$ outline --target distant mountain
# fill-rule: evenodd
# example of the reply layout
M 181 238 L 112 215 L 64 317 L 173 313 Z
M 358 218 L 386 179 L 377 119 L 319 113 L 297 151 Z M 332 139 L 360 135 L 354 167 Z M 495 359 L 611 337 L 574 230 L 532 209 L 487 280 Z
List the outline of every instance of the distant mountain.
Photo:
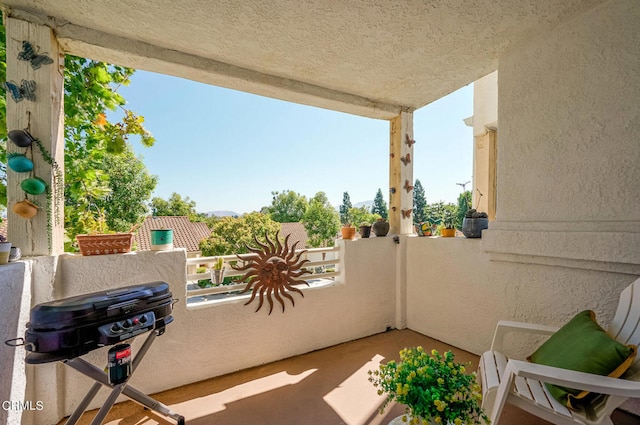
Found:
M 240 216 L 240 214 L 236 212 L 232 211 L 211 211 L 206 213 L 206 215 L 211 216 L 223 217 L 230 216 L 234 217 L 235 216 Z
M 365 207 L 370 210 L 372 206 L 374 201 L 372 200 L 368 200 L 370 201 L 366 201 L 355 203 L 357 204 L 352 204 L 352 207 L 356 208 Z M 336 206 L 335 207 L 336 211 L 339 211 L 340 205 Z
M 369 209 L 370 210 L 374 202 L 373 200 L 368 200 L 370 201 L 359 202 L 355 204 L 353 204 L 353 207 L 358 208 L 363 207 L 363 206 Z

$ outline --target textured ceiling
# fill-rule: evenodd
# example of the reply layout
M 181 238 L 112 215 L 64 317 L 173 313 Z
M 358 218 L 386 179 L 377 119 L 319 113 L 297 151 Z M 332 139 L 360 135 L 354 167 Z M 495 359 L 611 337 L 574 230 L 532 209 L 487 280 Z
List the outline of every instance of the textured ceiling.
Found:
M 46 24 L 52 27 L 68 52 L 93 58 L 298 102 L 379 118 L 390 118 L 403 108 L 419 108 L 495 70 L 500 53 L 543 31 L 594 7 L 604 0 L 234 0 L 0 0 L 9 15 Z

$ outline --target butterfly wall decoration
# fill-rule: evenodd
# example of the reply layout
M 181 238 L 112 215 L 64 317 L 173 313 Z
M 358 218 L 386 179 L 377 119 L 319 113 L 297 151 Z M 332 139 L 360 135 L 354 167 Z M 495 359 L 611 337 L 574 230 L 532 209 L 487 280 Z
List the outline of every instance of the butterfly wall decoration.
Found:
M 402 217 L 405 218 L 410 218 L 410 217 L 412 213 L 412 209 L 407 209 L 409 210 L 402 209 L 401 212 Z
M 411 139 L 409 136 L 409 134 L 406 134 L 406 138 L 405 142 L 409 147 L 413 147 L 411 146 L 416 143 L 415 140 Z
M 409 180 L 405 180 L 404 187 L 408 194 L 412 189 L 413 191 L 414 186 L 410 184 Z
M 16 103 L 20 102 L 25 99 L 35 102 L 36 98 L 35 94 L 36 82 L 33 80 L 22 80 L 20 85 L 13 81 L 8 81 L 4 83 L 4 87 L 10 92 L 11 96 Z
M 23 50 L 18 54 L 18 59 L 25 61 L 30 61 L 31 67 L 35 70 L 39 69 L 42 65 L 48 65 L 53 63 L 53 59 L 46 54 L 47 53 L 41 54 L 39 52 L 39 46 L 37 50 L 30 42 L 25 40 L 22 43 Z
M 410 153 L 407 153 L 405 157 L 401 157 L 400 159 L 403 164 L 406 165 L 411 162 L 411 158 Z

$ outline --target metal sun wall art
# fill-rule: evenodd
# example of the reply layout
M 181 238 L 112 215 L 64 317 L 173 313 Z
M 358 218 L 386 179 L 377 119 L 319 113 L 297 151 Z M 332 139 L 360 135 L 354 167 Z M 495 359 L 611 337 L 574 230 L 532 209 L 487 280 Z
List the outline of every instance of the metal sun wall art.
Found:
M 290 235 L 285 236 L 284 244 L 281 243 L 277 232 L 275 244 L 270 239 L 265 230 L 266 244 L 260 243 L 254 235 L 254 241 L 260 248 L 246 247 L 249 251 L 256 254 L 250 257 L 237 255 L 239 259 L 243 261 L 245 265 L 231 265 L 233 269 L 246 272 L 239 280 L 248 281 L 247 285 L 241 293 L 252 291 L 252 295 L 245 305 L 250 304 L 258 296 L 259 302 L 256 312 L 260 310 L 263 305 L 265 296 L 269 305 L 269 315 L 271 314 L 274 304 L 274 298 L 281 304 L 283 313 L 285 309 L 285 302 L 283 297 L 289 299 L 295 307 L 295 300 L 289 292 L 296 292 L 305 297 L 301 290 L 292 285 L 309 283 L 295 279 L 311 271 L 301 269 L 301 266 L 310 260 L 299 260 L 307 250 L 303 250 L 296 254 L 295 248 L 298 242 L 294 243 L 292 247 L 287 246 Z

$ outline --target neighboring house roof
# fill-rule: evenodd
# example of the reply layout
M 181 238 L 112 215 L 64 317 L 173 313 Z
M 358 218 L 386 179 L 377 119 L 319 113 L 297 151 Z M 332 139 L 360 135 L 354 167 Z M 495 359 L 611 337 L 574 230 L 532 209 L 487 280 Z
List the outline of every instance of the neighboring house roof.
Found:
M 199 222 L 191 223 L 187 216 L 148 216 L 135 233 L 134 239 L 138 251 L 146 251 L 151 250 L 151 230 L 158 229 L 173 229 L 173 240 L 174 248 L 186 248 L 187 252 L 192 252 L 199 251 L 199 242 L 204 239 L 210 236 L 211 231 L 205 223 Z
M 308 236 L 305 228 L 303 223 L 297 222 L 293 222 L 289 223 L 281 223 L 281 228 L 280 237 L 283 242 L 286 235 L 291 235 L 288 242 L 289 247 L 293 246 L 294 242 L 299 242 L 296 247 L 296 249 L 300 249 L 305 248 L 308 240 Z

